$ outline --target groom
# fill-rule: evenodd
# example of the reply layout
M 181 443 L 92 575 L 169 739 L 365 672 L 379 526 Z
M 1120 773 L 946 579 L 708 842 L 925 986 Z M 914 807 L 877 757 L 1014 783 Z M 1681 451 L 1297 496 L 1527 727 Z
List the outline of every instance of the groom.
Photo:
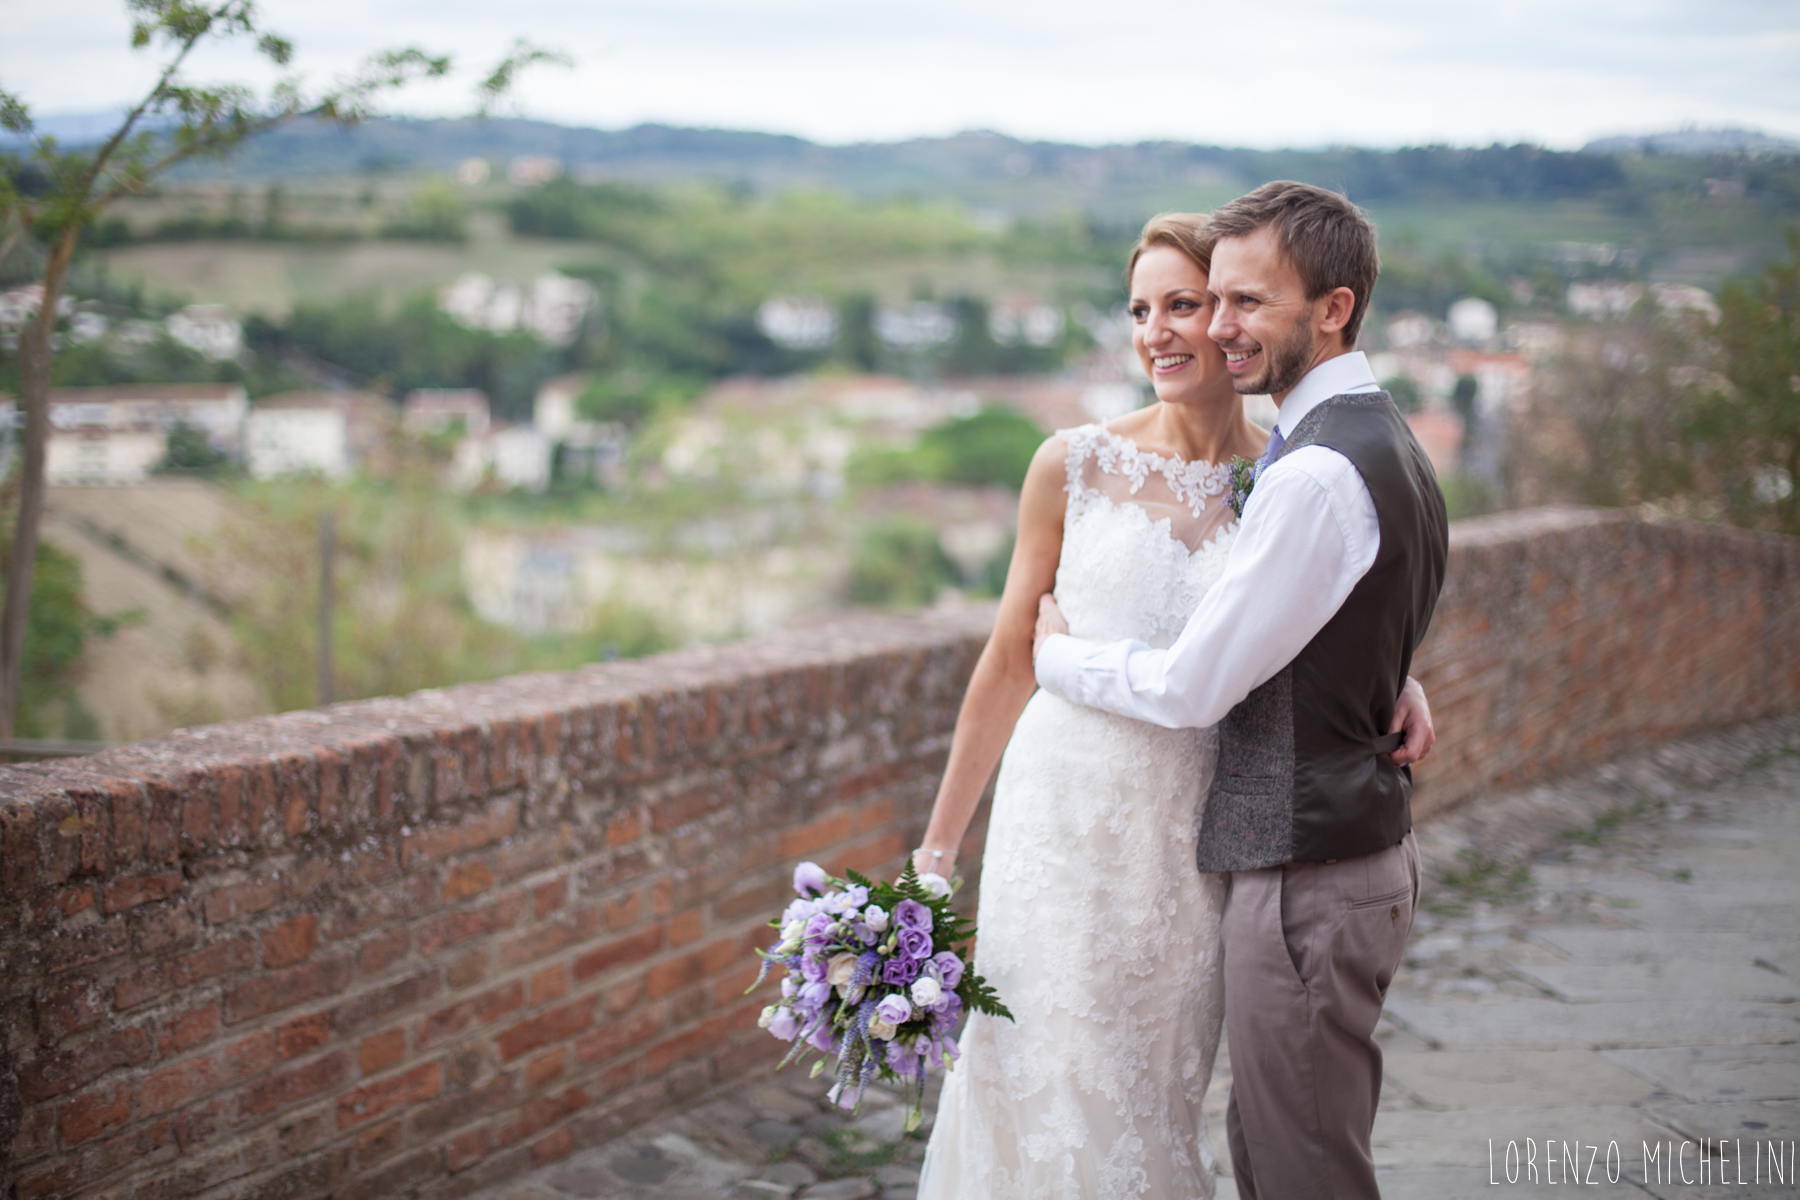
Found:
M 1051 596 L 1041 600 L 1035 673 L 1041 686 L 1068 699 L 1168 727 L 1219 727 L 1219 754 L 1199 837 L 1199 868 L 1231 875 L 1223 926 L 1226 1020 L 1233 1079 L 1227 1122 L 1238 1193 L 1247 1200 L 1359 1200 L 1379 1197 L 1369 1143 L 1380 1086 L 1381 1054 L 1373 1035 L 1414 914 L 1420 873 L 1409 812 L 1410 769 L 1427 744 L 1400 745 L 1394 706 L 1441 589 L 1447 556 L 1447 517 L 1432 467 L 1355 344 L 1379 272 L 1374 229 L 1361 212 L 1335 192 L 1276 181 L 1215 211 L 1209 292 L 1216 304 L 1208 335 L 1223 348 L 1238 393 L 1272 395 L 1280 413 L 1221 578 L 1170 649 L 1156 650 L 1134 641 L 1100 646 L 1070 637 Z

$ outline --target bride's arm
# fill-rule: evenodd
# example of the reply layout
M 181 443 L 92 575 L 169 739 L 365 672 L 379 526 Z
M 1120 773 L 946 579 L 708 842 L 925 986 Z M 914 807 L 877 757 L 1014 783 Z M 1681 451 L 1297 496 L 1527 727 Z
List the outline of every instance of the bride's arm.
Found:
M 1018 531 L 994 630 L 976 665 L 957 720 L 947 764 L 915 865 L 921 873 L 934 870 L 948 878 L 961 840 L 1023 708 L 1036 689 L 1031 650 L 1039 596 L 1053 590 L 1064 532 L 1066 442 L 1053 436 L 1037 450 L 1022 487 Z

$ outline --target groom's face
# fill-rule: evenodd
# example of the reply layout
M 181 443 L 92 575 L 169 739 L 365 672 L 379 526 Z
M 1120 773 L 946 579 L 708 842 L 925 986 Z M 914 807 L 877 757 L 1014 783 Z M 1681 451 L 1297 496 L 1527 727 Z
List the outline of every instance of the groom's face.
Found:
M 1279 241 L 1275 228 L 1265 226 L 1246 236 L 1221 239 L 1214 248 L 1209 287 L 1216 303 L 1208 334 L 1225 353 L 1235 390 L 1242 395 L 1269 394 L 1279 400 L 1310 370 L 1317 353 L 1313 325 L 1317 303 L 1306 298 L 1303 281 Z

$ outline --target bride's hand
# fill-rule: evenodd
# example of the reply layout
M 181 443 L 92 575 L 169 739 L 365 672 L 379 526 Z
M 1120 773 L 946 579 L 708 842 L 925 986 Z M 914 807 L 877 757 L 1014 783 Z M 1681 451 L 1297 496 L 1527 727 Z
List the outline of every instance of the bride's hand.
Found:
M 1398 698 L 1390 732 L 1404 732 L 1404 741 L 1401 747 L 1391 752 L 1390 758 L 1397 765 L 1409 765 L 1423 760 L 1430 752 L 1435 742 L 1435 733 L 1427 700 L 1421 685 L 1409 675 Z
M 1046 639 L 1055 634 L 1067 634 L 1069 630 L 1068 624 L 1061 613 L 1053 594 L 1045 593 L 1039 598 L 1038 613 L 1035 627 L 1032 653 L 1034 662 Z

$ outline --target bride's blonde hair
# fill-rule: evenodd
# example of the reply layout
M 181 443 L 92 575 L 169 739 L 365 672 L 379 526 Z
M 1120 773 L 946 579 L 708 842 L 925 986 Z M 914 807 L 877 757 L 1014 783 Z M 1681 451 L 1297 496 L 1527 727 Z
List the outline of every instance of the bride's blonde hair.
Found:
M 1209 231 L 1209 214 L 1169 212 L 1155 215 L 1145 225 L 1129 259 L 1125 279 L 1128 290 L 1137 263 L 1143 254 L 1152 248 L 1167 247 L 1178 251 L 1195 263 L 1204 272 L 1210 273 L 1211 255 L 1217 238 Z

